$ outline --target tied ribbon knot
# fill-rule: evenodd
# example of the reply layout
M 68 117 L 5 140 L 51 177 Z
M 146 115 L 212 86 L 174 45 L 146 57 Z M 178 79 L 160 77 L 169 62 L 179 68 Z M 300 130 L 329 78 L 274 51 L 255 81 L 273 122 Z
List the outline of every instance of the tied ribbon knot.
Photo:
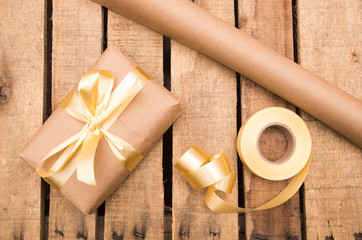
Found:
M 91 70 L 84 75 L 79 82 L 78 91 L 78 95 L 71 91 L 62 102 L 59 107 L 72 117 L 86 124 L 79 132 L 62 142 L 50 151 L 37 166 L 36 172 L 54 187 L 59 190 L 76 170 L 78 180 L 92 186 L 96 186 L 94 166 L 94 161 L 97 147 L 100 140 L 103 137 L 116 157 L 128 171 L 132 171 L 143 157 L 128 143 L 107 131 L 128 105 L 143 87 L 151 78 L 138 67 L 134 67 L 125 77 L 112 92 L 114 81 L 114 76 L 110 71 L 104 70 Z

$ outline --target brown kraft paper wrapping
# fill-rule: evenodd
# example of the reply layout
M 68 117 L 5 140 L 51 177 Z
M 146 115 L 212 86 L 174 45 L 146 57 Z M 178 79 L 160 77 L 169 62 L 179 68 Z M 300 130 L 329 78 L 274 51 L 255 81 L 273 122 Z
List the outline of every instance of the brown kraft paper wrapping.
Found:
M 360 147 L 362 147 L 362 102 L 319 77 L 271 49 L 265 46 L 242 31 L 224 22 L 215 16 L 188 0 L 93 0 L 109 9 L 150 28 L 204 54 L 222 63 L 304 110 L 342 134 Z
M 113 133 L 130 144 L 139 152 L 144 156 L 149 152 L 152 146 L 163 134 L 180 114 L 180 105 L 178 100 L 167 90 L 154 79 L 146 84 L 113 124 L 108 131 Z M 95 157 L 95 178 L 97 182 L 97 187 L 91 186 L 77 180 L 76 172 L 74 172 L 70 178 L 60 190 L 65 197 L 67 199 L 83 213 L 91 213 L 108 197 L 125 178 L 130 173 L 116 158 L 103 137 L 99 143 Z M 35 169 L 37 165 L 51 149 L 66 139 L 72 136 L 80 131 L 84 124 L 68 115 L 64 110 L 57 108 L 30 142 L 24 148 L 20 153 L 20 157 Z M 108 70 L 113 73 L 115 80 L 115 86 L 137 65 L 116 48 L 108 48 L 92 67 L 91 69 Z

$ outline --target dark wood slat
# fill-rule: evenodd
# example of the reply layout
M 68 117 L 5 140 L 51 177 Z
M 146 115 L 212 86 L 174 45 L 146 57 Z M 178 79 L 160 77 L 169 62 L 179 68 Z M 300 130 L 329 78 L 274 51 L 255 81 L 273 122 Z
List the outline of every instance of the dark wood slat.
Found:
M 361 235 L 362 187 L 361 175 L 362 169 L 362 150 L 358 147 L 322 123 L 302 111 L 302 117 L 306 122 L 311 132 L 313 145 L 312 162 L 310 172 L 305 183 L 305 199 L 306 233 L 307 239 L 321 238 L 326 239 L 360 239 Z M 362 83 L 361 79 L 362 73 L 361 57 L 362 53 L 361 45 L 362 34 L 361 1 L 354 1 L 323 0 L 319 1 L 297 1 L 297 9 L 299 37 L 299 63 L 306 68 L 319 75 L 362 101 Z
M 164 205 L 164 195 L 162 171 L 162 138 L 155 145 L 150 152 L 111 196 L 106 202 L 105 217 L 105 226 L 104 239 L 131 239 L 163 239 Z M 109 10 L 108 15 L 108 46 L 117 46 L 134 60 L 137 64 L 154 78 L 158 80 L 162 83 L 163 77 L 163 45 L 162 36 Z
M 173 164 L 190 146 L 197 144 L 211 155 L 221 152 L 226 153 L 233 172 L 237 174 L 236 131 L 236 104 L 237 100 L 236 73 L 203 55 L 172 40 L 171 45 L 171 84 L 172 92 L 181 99 L 181 104 L 184 112 L 174 125 L 173 130 Z M 173 169 L 173 239 L 238 239 L 238 214 L 217 214 L 208 209 L 204 202 L 205 191 L 197 191 L 192 188 L 178 170 Z M 208 0 L 195 2 L 230 24 L 234 26 L 234 1 L 229 1 Z M 236 182 L 232 193 L 224 198 L 234 204 L 238 204 L 238 191 Z
M 58 103 L 76 86 L 83 74 L 87 72 L 94 62 L 102 54 L 102 11 L 100 6 L 90 1 L 82 0 L 53 0 L 53 40 L 52 63 L 52 104 L 53 110 L 57 107 Z M 78 240 L 86 236 L 88 240 L 96 238 L 96 213 L 89 215 L 84 215 L 66 200 L 60 193 L 51 188 L 50 197 L 49 226 L 49 239 L 58 239 L 60 238 Z
M 261 42 L 283 54 L 293 60 L 293 40 L 292 9 L 290 0 L 283 0 L 263 1 L 254 0 L 250 1 L 238 1 L 239 27 Z M 247 239 L 277 239 L 301 239 L 300 212 L 299 195 L 297 194 L 286 203 L 276 208 L 258 212 L 246 213 L 246 233 Z M 246 120 L 249 116 L 262 109 L 273 106 L 280 106 L 295 110 L 295 107 L 249 80 L 242 78 L 241 87 L 241 102 L 242 122 Z M 286 185 L 288 180 L 279 182 L 265 180 L 254 175 L 244 168 L 244 181 L 245 203 L 246 207 L 256 207 L 261 205 L 269 200 L 282 190 Z M 285 135 L 279 130 L 275 128 L 269 128 L 262 134 L 259 142 L 261 150 L 265 157 L 271 160 L 278 160 L 284 153 L 287 145 Z
M 40 177 L 25 163 L 18 157 L 19 151 L 35 133 L 41 125 L 43 120 L 43 113 L 44 81 L 46 66 L 44 55 L 46 44 L 45 33 L 46 29 L 45 20 L 46 6 L 43 1 L 36 0 L 22 1 L 8 1 L 2 0 L 0 4 L 0 30 L 1 34 L 0 43 L 0 239 L 40 239 L 42 232 L 41 182 Z

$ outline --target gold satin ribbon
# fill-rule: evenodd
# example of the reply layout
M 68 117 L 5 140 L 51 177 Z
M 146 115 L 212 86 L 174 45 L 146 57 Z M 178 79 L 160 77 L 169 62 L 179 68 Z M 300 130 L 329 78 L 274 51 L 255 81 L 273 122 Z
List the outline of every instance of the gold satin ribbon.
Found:
M 132 71 L 129 72 L 112 93 L 114 82 L 114 76 L 110 71 L 104 70 L 91 70 L 84 75 L 79 83 L 78 90 L 79 96 L 71 92 L 62 102 L 60 106 L 67 114 L 80 121 L 86 124 L 78 133 L 64 141 L 50 151 L 38 165 L 36 169 L 37 173 L 58 190 L 63 186 L 76 169 L 77 173 L 77 180 L 96 187 L 94 164 L 94 160 L 97 147 L 100 140 L 103 136 L 116 157 L 124 166 L 128 171 L 132 171 L 136 165 L 140 162 L 143 156 L 138 152 L 128 143 L 107 131 L 136 95 L 151 78 L 143 71 L 139 67 L 135 67 Z
M 287 179 L 290 175 L 294 176 L 288 185 L 275 197 L 261 206 L 252 209 L 248 208 L 241 208 L 228 203 L 217 195 L 216 190 L 230 193 L 234 183 L 235 175 L 231 173 L 229 164 L 224 153 L 218 154 L 211 157 L 196 145 L 187 150 L 177 162 L 175 166 L 192 186 L 195 189 L 208 188 L 206 193 L 205 200 L 206 205 L 213 211 L 219 213 L 237 213 L 268 209 L 275 207 L 285 202 L 295 194 L 303 183 L 307 175 L 311 161 L 311 143 L 309 131 L 302 120 L 294 113 L 288 110 L 280 108 L 269 108 L 261 111 L 249 118 L 243 126 L 239 133 L 238 140 L 238 150 L 240 158 L 250 171 L 261 177 L 274 180 L 280 178 L 277 180 Z M 292 161 L 291 172 L 275 172 L 270 175 L 270 165 L 276 169 L 289 160 L 287 159 L 282 163 L 267 163 L 257 150 L 258 141 L 261 133 L 266 127 L 275 125 L 280 126 L 286 126 L 287 131 L 292 131 L 293 138 L 287 139 L 301 148 L 292 149 L 287 157 Z M 301 163 L 298 167 L 293 161 L 298 161 L 298 157 Z M 249 166 L 256 161 L 258 166 L 252 166 L 255 171 Z M 250 151 L 246 154 L 241 152 L 243 151 Z M 255 153 L 249 154 L 253 149 Z M 283 176 L 289 176 L 284 178 Z

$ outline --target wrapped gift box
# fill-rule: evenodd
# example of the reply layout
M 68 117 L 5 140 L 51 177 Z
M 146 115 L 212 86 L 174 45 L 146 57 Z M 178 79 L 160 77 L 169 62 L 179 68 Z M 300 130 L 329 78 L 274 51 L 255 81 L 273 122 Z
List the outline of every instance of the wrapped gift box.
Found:
M 153 145 L 163 134 L 167 130 L 180 114 L 180 104 L 177 98 L 155 80 L 149 80 L 143 87 L 111 126 L 108 131 L 125 141 L 141 154 L 144 156 L 149 152 Z M 59 188 L 60 193 L 83 213 L 92 213 L 111 194 L 130 173 L 122 163 L 117 159 L 104 138 L 101 138 L 96 149 L 94 161 L 94 171 L 96 182 L 96 186 L 92 186 L 77 180 L 76 169 L 71 175 L 64 184 Z M 78 133 L 86 124 L 70 116 L 61 108 L 57 108 L 37 133 L 21 151 L 20 157 L 34 169 L 53 148 L 72 136 Z M 126 56 L 118 48 L 112 47 L 107 49 L 92 67 L 92 69 L 107 70 L 111 72 L 114 76 L 114 83 L 113 90 L 136 65 L 133 61 Z M 52 182 L 45 178 L 52 186 Z M 71 159 L 68 164 L 73 160 Z

